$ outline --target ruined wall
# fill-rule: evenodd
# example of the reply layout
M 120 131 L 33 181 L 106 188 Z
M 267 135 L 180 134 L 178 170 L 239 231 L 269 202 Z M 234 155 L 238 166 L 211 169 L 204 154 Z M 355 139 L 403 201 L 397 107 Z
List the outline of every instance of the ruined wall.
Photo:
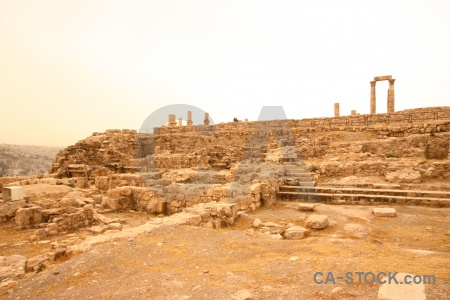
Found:
M 136 130 L 108 130 L 104 133 L 95 133 L 91 136 L 78 142 L 74 145 L 61 150 L 57 155 L 52 165 L 50 172 L 57 177 L 67 177 L 90 176 L 91 173 L 99 168 L 104 167 L 115 173 L 123 173 L 132 172 L 135 170 L 128 168 L 132 165 L 132 161 L 135 157 L 136 147 Z
M 60 152 L 54 162 L 52 172 L 56 177 L 75 176 L 85 176 L 92 181 L 99 175 L 102 179 L 94 180 L 104 189 L 114 187 L 109 184 L 110 179 L 104 178 L 118 173 L 151 172 L 165 172 L 169 170 L 198 167 L 211 167 L 217 170 L 228 169 L 238 162 L 247 159 L 262 162 L 270 150 L 289 145 L 296 145 L 300 150 L 303 159 L 321 158 L 334 149 L 332 144 L 337 142 L 323 133 L 356 132 L 367 134 L 363 139 L 372 138 L 385 139 L 389 137 L 403 138 L 410 136 L 439 136 L 450 131 L 450 107 L 440 107 L 409 110 L 388 114 L 346 116 L 334 118 L 320 118 L 296 120 L 281 120 L 254 122 L 238 122 L 222 123 L 212 126 L 201 125 L 195 126 L 179 126 L 155 128 L 155 134 L 136 134 L 136 131 L 126 130 L 109 130 L 102 134 L 98 133 Z M 445 140 L 429 139 L 424 150 L 425 158 L 432 159 L 444 159 L 449 144 Z M 395 152 L 402 150 L 401 157 L 416 157 L 424 148 L 410 150 L 396 147 Z M 385 150 L 389 153 L 394 150 Z

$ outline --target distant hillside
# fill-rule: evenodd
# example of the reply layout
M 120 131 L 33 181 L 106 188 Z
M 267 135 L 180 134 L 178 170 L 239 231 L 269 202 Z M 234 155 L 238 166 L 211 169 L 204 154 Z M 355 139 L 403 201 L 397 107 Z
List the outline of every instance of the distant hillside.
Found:
M 56 155 L 62 148 L 60 147 L 53 147 L 29 145 L 0 144 L 0 176 L 41 174 L 46 173 L 50 170 L 52 162 Z

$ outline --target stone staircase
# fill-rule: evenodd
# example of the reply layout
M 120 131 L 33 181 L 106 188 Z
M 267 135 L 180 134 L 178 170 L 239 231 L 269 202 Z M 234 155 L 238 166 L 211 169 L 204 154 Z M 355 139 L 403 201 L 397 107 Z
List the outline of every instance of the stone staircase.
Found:
M 305 163 L 301 161 L 298 161 L 298 158 L 283 157 L 283 167 L 285 170 L 285 174 L 284 178 L 288 187 L 314 187 L 315 183 L 312 178 L 310 173 Z M 297 162 L 294 164 L 291 162 Z
M 363 205 L 380 204 L 407 205 L 419 205 L 439 207 L 450 207 L 450 192 L 446 191 L 403 190 L 399 189 L 360 188 L 349 187 L 303 186 L 291 186 L 286 185 L 281 186 L 276 198 L 282 200 L 291 200 L 311 202 L 319 202 L 335 204 L 359 204 Z

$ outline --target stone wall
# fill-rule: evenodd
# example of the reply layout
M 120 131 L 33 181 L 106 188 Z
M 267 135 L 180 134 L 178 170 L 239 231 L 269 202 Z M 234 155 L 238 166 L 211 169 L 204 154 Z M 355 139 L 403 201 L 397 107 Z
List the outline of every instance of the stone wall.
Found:
M 396 113 L 368 115 L 345 116 L 330 118 L 314 118 L 294 120 L 281 120 L 248 122 L 233 122 L 207 126 L 203 125 L 177 127 L 179 126 L 154 128 L 154 134 L 206 133 L 207 132 L 231 131 L 242 132 L 255 129 L 265 131 L 276 130 L 280 128 L 285 128 L 290 130 L 297 131 L 304 129 L 308 131 L 313 130 L 317 127 L 323 130 L 340 130 L 351 129 L 356 126 L 359 127 L 367 127 L 369 130 L 375 126 L 383 126 L 408 123 L 411 124 L 424 124 L 439 120 L 450 120 L 450 107 L 432 107 L 428 108 L 411 109 L 397 112 Z

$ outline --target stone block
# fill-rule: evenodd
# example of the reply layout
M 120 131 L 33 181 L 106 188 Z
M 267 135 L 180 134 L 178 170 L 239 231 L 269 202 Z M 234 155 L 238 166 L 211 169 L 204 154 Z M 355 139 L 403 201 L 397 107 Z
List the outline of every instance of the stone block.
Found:
M 302 211 L 314 211 L 314 204 L 304 203 L 300 203 L 297 208 L 297 210 Z
M 285 230 L 284 236 L 286 239 L 295 240 L 301 239 L 305 237 L 308 231 L 306 228 L 299 226 L 292 226 Z
M 10 201 L 14 201 L 23 200 L 24 196 L 23 187 L 19 186 L 11 186 L 9 187 L 3 187 L 2 191 L 3 199 L 5 202 Z
M 394 217 L 396 216 L 396 212 L 395 208 L 375 208 L 374 207 L 373 212 L 376 217 Z
M 111 223 L 109 224 L 108 224 L 107 228 L 110 230 L 120 230 L 118 231 L 122 230 L 122 224 L 118 223 Z
M 21 226 L 29 226 L 37 223 L 41 223 L 43 220 L 43 215 L 40 207 L 31 207 L 29 208 L 22 208 L 18 209 L 16 213 L 15 220 L 16 225 Z
M 328 217 L 325 215 L 321 215 L 313 214 L 306 219 L 305 223 L 305 227 L 313 229 L 323 229 L 327 227 L 328 225 Z

